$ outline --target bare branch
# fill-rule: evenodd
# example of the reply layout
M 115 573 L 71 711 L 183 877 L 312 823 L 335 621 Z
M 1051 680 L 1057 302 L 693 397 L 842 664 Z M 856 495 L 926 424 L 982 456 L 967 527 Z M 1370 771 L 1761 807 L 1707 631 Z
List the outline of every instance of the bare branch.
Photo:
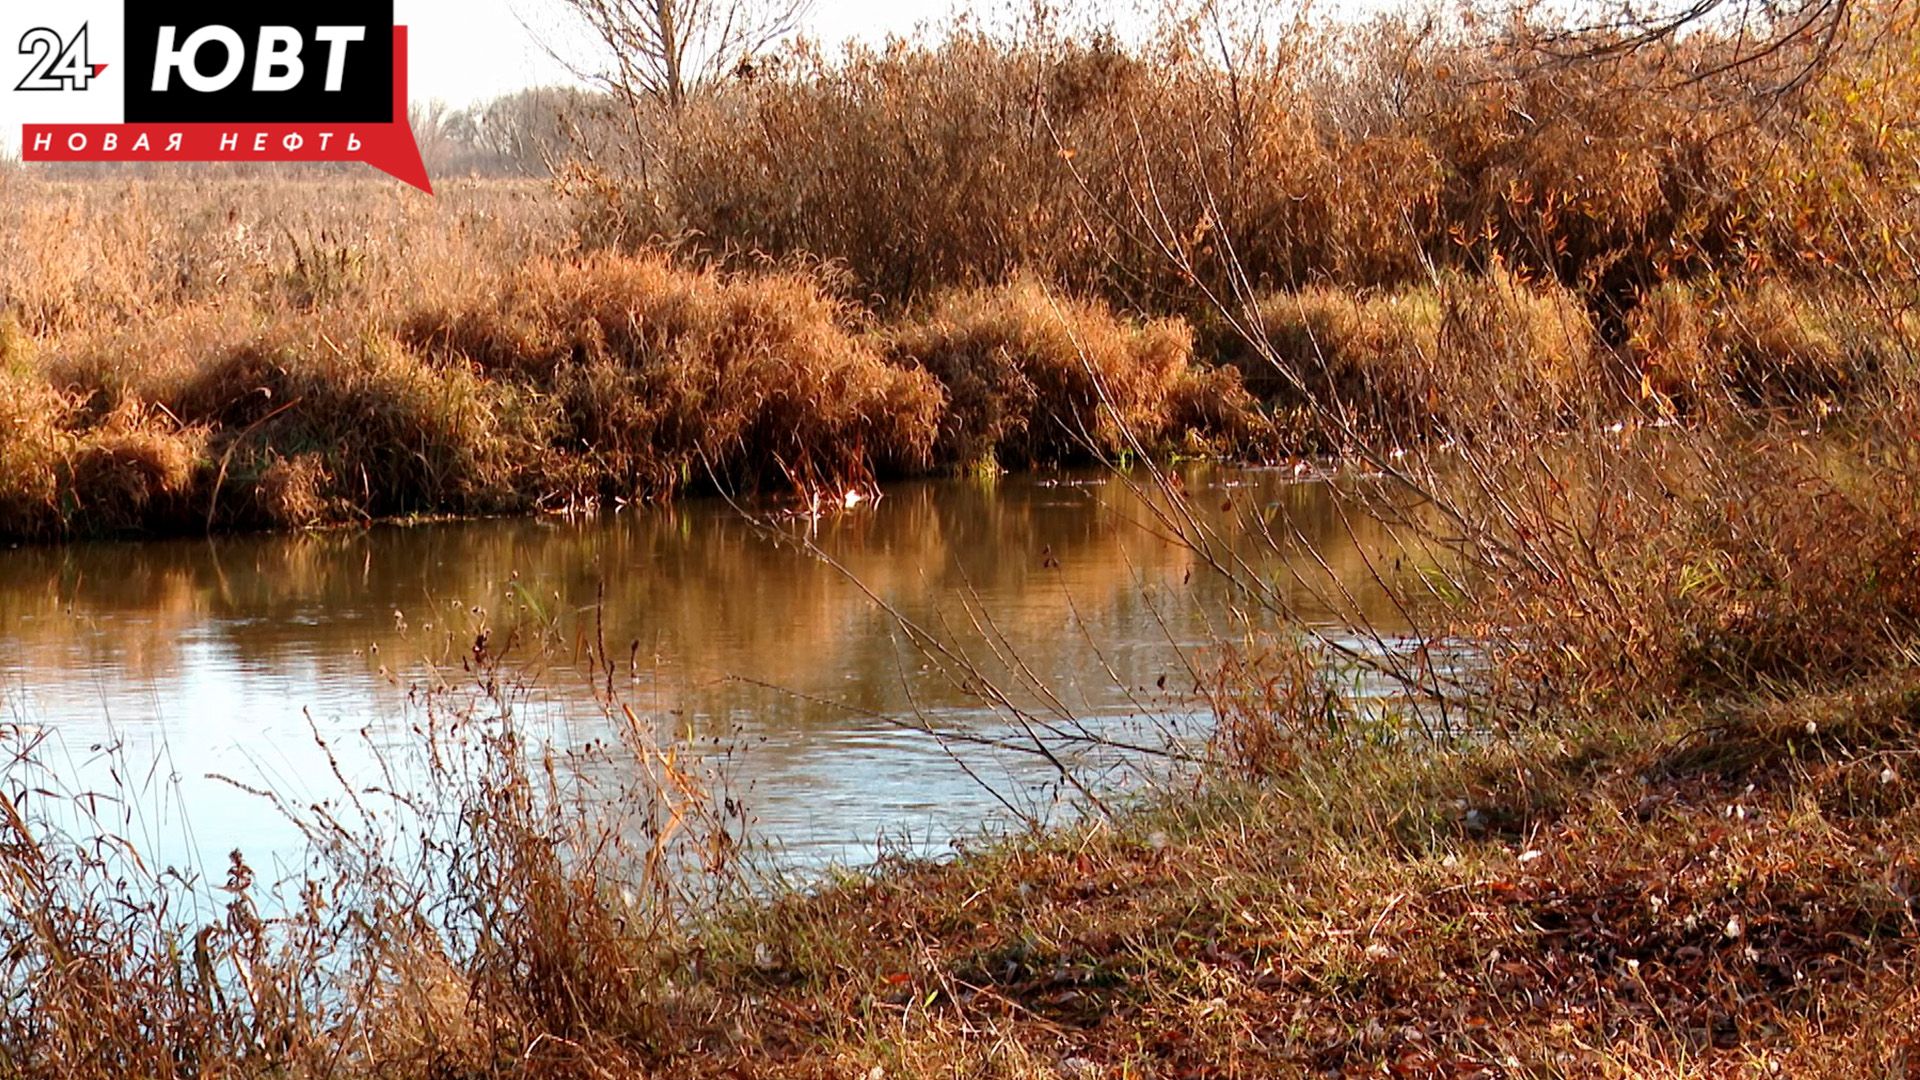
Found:
M 691 95 L 723 77 L 796 30 L 811 7 L 813 0 L 558 0 L 563 7 L 572 11 L 606 50 L 609 68 L 578 72 L 624 97 L 632 107 L 648 100 L 678 113 Z

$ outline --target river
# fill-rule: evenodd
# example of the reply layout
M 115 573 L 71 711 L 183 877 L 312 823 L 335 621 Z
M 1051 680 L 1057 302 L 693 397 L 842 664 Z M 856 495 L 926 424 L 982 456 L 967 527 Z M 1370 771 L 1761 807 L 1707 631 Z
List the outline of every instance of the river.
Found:
M 1023 737 L 1010 718 L 930 661 L 900 628 L 903 616 L 928 629 L 1041 714 L 1132 745 L 1175 745 L 1205 728 L 1193 685 L 1215 641 L 1245 634 L 1248 605 L 1189 548 L 1161 536 L 1139 491 L 1116 474 L 1078 473 L 895 484 L 875 505 L 780 527 L 813 545 L 774 542 L 737 508 L 715 498 L 583 519 L 529 519 L 398 526 L 329 534 L 81 544 L 0 551 L 0 717 L 70 791 L 112 791 L 126 832 L 160 857 L 216 866 L 237 846 L 255 860 L 298 864 L 299 835 L 250 788 L 273 790 L 297 806 L 336 785 L 321 740 L 353 771 L 366 765 L 343 745 L 375 753 L 415 738 L 423 692 L 466 684 L 478 633 L 532 689 L 523 712 L 540 738 L 566 745 L 607 735 L 589 648 L 600 640 L 614 657 L 617 695 L 666 735 L 725 749 L 729 789 L 747 810 L 753 835 L 799 863 L 861 863 L 886 842 L 925 851 L 1010 819 L 1008 804 L 1042 819 L 1063 803 L 1059 772 L 1037 756 L 964 741 Z M 1272 472 L 1193 466 L 1180 474 L 1197 516 L 1316 620 L 1342 618 L 1313 582 L 1339 582 L 1379 628 L 1396 622 L 1365 557 L 1385 545 L 1381 527 L 1353 506 L 1350 483 Z M 1113 782 L 1112 762 L 1090 754 L 1082 764 Z M 1256 520 L 1279 538 L 1272 546 L 1254 536 Z

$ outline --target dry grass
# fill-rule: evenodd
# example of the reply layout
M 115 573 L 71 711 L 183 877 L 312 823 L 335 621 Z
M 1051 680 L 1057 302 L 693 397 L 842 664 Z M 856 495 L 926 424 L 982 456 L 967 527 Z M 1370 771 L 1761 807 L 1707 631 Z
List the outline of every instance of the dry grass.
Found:
M 1249 294 L 1244 316 L 1209 322 L 1200 337 L 1179 317 L 1136 314 L 1164 302 L 1148 290 L 1126 305 L 1060 289 L 1038 272 L 1012 272 L 1005 284 L 942 291 L 922 305 L 852 304 L 845 274 L 818 264 L 723 272 L 659 254 L 582 254 L 553 196 L 521 183 L 454 186 L 440 205 L 350 182 L 201 181 L 172 188 L 34 181 L 7 177 L 24 210 L 0 229 L 0 244 L 23 255 L 0 271 L 13 408 L 3 534 L 18 538 L 334 525 L 416 514 L 477 514 L 615 503 L 716 486 L 833 494 L 881 478 L 996 462 L 1010 467 L 1171 452 L 1263 458 L 1527 431 L 1577 429 L 1642 414 L 1713 422 L 1760 411 L 1799 424 L 1872 399 L 1911 369 L 1902 291 L 1845 284 L 1839 274 L 1727 286 L 1666 284 L 1627 318 L 1625 345 L 1610 349 L 1593 294 L 1489 263 L 1382 290 L 1327 285 Z
M 494 217 L 501 203 L 518 208 L 530 194 L 511 184 L 454 192 L 439 219 L 414 220 L 411 204 L 397 203 L 392 236 L 373 236 L 370 214 L 358 241 L 315 254 L 341 226 L 329 221 L 306 241 L 283 227 L 284 240 L 255 242 L 245 221 L 228 226 L 218 254 L 121 254 L 116 276 L 5 282 L 4 376 L 10 385 L 5 519 L 0 531 L 17 538 L 322 525 L 419 514 L 477 514 L 661 497 L 691 485 L 833 490 L 930 467 L 942 391 L 924 372 L 888 363 L 865 337 L 861 317 L 800 273 L 732 277 L 674 267 L 660 257 L 536 258 L 555 203 L 529 203 L 517 224 Z M 105 249 L 161 222 L 139 203 L 72 231 L 69 240 Z M 205 198 L 204 213 L 255 195 L 279 201 L 286 214 L 317 193 L 297 185 L 261 193 L 243 184 L 181 198 Z M 74 213 L 104 192 L 77 186 L 41 190 L 45 203 Z M 38 246 L 53 219 L 29 215 L 12 239 Z M 323 191 L 352 198 L 355 186 L 334 183 Z M 201 294 L 210 277 L 226 287 Z
M 653 721 L 603 698 L 616 738 L 566 755 L 520 740 L 512 714 L 524 691 L 499 668 L 484 626 L 473 649 L 474 682 L 422 692 L 413 721 L 418 745 L 383 757 L 390 783 L 369 789 L 346 783 L 320 802 L 296 806 L 260 791 L 261 812 L 285 814 L 306 836 L 309 862 L 283 881 L 261 876 L 235 851 L 220 882 L 148 866 L 118 831 L 122 819 L 37 761 L 32 741 L 13 747 L 0 814 L 7 841 L 1 851 L 0 926 L 9 946 L 0 963 L 0 1058 L 11 1076 L 58 1078 L 213 1075 L 380 1076 L 597 1075 L 642 1064 L 677 1036 L 663 947 L 735 888 L 736 821 L 718 799 L 719 781 L 653 741 Z
M 1294 418 L 1289 425 L 1343 449 L 1355 438 L 1416 441 L 1437 436 L 1465 437 L 1520 427 L 1544 432 L 1596 416 L 1620 397 L 1608 394 L 1610 354 L 1600 347 L 1588 314 L 1566 290 L 1551 285 L 1536 289 L 1505 272 L 1475 278 L 1449 277 L 1433 287 L 1368 296 L 1324 287 L 1258 298 L 1251 307 L 1237 364 L 1251 387 Z
M 1612 31 L 1567 35 L 1552 13 L 1529 5 L 1456 23 L 1399 11 L 1369 21 L 1255 26 L 1170 19 L 1136 45 L 1040 17 L 1000 35 L 965 27 L 940 37 L 831 53 L 800 47 L 697 102 L 675 123 L 647 123 L 628 160 L 586 168 L 577 189 L 589 238 L 628 245 L 675 237 L 709 258 L 826 257 L 844 261 L 854 294 L 891 309 L 1028 273 L 1150 313 L 1203 315 L 1242 286 L 1261 291 L 1404 289 L 1429 284 L 1437 272 L 1483 273 L 1497 265 L 1572 289 L 1616 340 L 1632 307 L 1665 282 L 1722 274 L 1751 280 L 1840 266 L 1867 276 L 1899 271 L 1913 237 L 1914 134 L 1905 122 L 1920 94 L 1909 58 L 1916 30 L 1912 6 L 1893 1 L 1853 9 L 1852 30 L 1829 57 L 1806 34 L 1750 64 L 1727 66 L 1752 45 L 1727 28 L 1699 28 L 1669 49 L 1619 50 Z
M 1914 419 L 1909 405 L 1884 402 L 1823 437 L 1789 430 L 1635 431 L 1564 441 L 1548 451 L 1523 441 L 1480 454 L 1444 486 L 1461 565 L 1444 589 L 1456 629 L 1496 651 L 1501 683 L 1490 691 L 1516 717 L 1645 715 L 1703 696 L 1750 693 L 1767 688 L 1840 686 L 1910 658 L 1920 637 L 1920 519 L 1915 513 Z
M 1123 429 L 1153 450 L 1232 451 L 1253 445 L 1258 414 L 1229 378 L 1194 370 L 1188 331 L 1175 320 L 1137 324 L 1097 302 L 1056 301 L 1036 283 L 951 300 L 929 319 L 889 331 L 832 294 L 830 274 L 790 269 L 726 274 L 679 265 L 662 256 L 567 253 L 559 202 L 514 182 L 453 188 L 437 206 L 357 183 L 224 181 L 167 187 L 11 181 L 26 202 L 0 241 L 32 256 L 0 273 L 12 407 L 5 535 L 22 538 L 329 525 L 421 514 L 486 514 L 665 497 L 692 486 L 837 493 L 882 478 L 971 465 L 989 448 L 1020 464 L 1125 452 Z M 39 262 L 59 258 L 62 266 L 111 264 L 111 273 L 61 274 Z M 1081 345 L 1095 349 L 1097 379 L 1079 363 Z
M 1772 281 L 1724 293 L 1670 286 L 1655 293 L 1632 314 L 1629 349 L 1638 359 L 1646 393 L 1680 414 L 1759 408 L 1801 414 L 1826 411 L 1871 399 L 1886 388 L 1911 379 L 1914 368 L 1912 296 L 1883 289 Z
M 599 258 L 579 264 L 537 266 L 511 276 L 498 288 L 410 318 L 407 333 L 414 346 L 450 366 L 467 365 L 493 382 L 525 383 L 557 406 L 555 449 L 582 459 L 593 493 L 608 498 L 669 493 L 692 478 L 822 489 L 928 468 L 943 398 L 924 372 L 889 365 L 851 329 L 856 316 L 802 276 L 769 274 L 738 278 L 675 269 L 662 259 Z
M 944 387 L 948 402 L 937 448 L 942 460 L 967 464 L 986 460 L 1014 466 L 1120 456 L 1161 447 L 1186 435 L 1174 429 L 1180 421 L 1218 424 L 1214 431 L 1194 431 L 1195 437 L 1232 433 L 1250 404 L 1232 380 L 1195 369 L 1191 331 L 1176 319 L 1140 323 L 1120 317 L 1100 303 L 1059 296 L 1026 277 L 1003 287 L 944 295 L 925 316 L 889 333 L 889 349 L 901 363 L 923 365 Z

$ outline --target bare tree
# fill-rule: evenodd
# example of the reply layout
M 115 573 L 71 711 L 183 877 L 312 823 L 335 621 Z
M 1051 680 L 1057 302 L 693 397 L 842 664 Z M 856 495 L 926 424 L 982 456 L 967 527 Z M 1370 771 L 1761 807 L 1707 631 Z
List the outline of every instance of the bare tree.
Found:
M 1555 60 L 1575 62 L 1609 58 L 1671 43 L 1694 29 L 1715 28 L 1727 39 L 1728 48 L 1705 65 L 1684 74 L 1683 82 L 1698 82 L 1735 72 L 1750 72 L 1766 83 L 1755 87 L 1778 96 L 1803 86 L 1828 63 L 1854 22 L 1855 0 L 1656 0 L 1652 3 L 1620 0 L 1617 7 L 1600 9 L 1600 20 L 1542 36 L 1540 42 Z
M 611 70 L 581 73 L 626 98 L 631 105 L 648 98 L 678 112 L 691 92 L 748 63 L 763 50 L 794 31 L 811 7 L 812 0 L 559 0 L 574 12 L 611 55 Z

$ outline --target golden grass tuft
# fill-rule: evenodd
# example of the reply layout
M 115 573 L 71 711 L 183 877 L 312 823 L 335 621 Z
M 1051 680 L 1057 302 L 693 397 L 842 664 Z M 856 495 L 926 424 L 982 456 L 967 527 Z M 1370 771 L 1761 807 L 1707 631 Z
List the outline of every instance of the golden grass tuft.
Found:
M 0 368 L 0 460 L 7 464 L 0 476 L 0 519 L 8 523 L 8 531 L 18 536 L 40 536 L 60 515 L 61 471 L 70 441 L 55 423 L 70 407 L 70 401 L 36 378 Z
M 192 498 L 205 466 L 205 431 L 181 430 L 161 418 L 121 409 L 87 434 L 72 453 L 69 466 L 74 514 L 87 522 L 86 532 L 122 533 L 151 527 L 174 528 L 190 514 Z
M 1803 414 L 1871 400 L 1880 391 L 1909 377 L 1914 370 L 1914 329 L 1910 297 L 1831 282 L 1767 282 L 1725 289 L 1668 284 L 1648 297 L 1632 314 L 1628 347 L 1644 378 L 1643 389 L 1684 413 L 1749 409 L 1782 410 Z
M 55 537 L 70 531 L 108 535 L 151 527 L 176 529 L 189 508 L 201 473 L 206 433 L 179 425 L 166 417 L 138 407 L 120 406 L 99 417 L 86 410 L 78 397 L 57 390 L 18 366 L 0 367 L 0 463 L 0 518 L 8 535 L 35 539 Z
M 1028 276 L 1001 287 L 954 292 L 939 298 L 925 316 L 891 332 L 889 348 L 901 364 L 922 364 L 944 386 L 949 403 L 936 451 L 943 461 L 970 463 L 989 459 L 1020 466 L 1121 455 L 1161 447 L 1173 433 L 1175 394 L 1185 393 L 1190 418 L 1208 419 L 1208 408 L 1196 408 L 1196 393 L 1210 384 L 1183 385 L 1193 378 L 1191 330 L 1177 320 L 1132 321 L 1097 302 L 1061 296 Z M 1221 384 L 1209 409 L 1232 397 L 1232 390 Z
M 257 512 L 267 521 L 279 528 L 304 529 L 328 524 L 338 518 L 338 498 L 334 492 L 335 481 L 324 455 L 310 451 L 290 457 L 274 457 L 261 471 L 252 491 L 252 502 Z
M 1568 422 L 1600 403 L 1605 377 L 1592 321 L 1570 293 L 1555 286 L 1535 287 L 1504 271 L 1477 277 L 1449 276 L 1435 287 L 1368 295 L 1322 287 L 1258 298 L 1249 318 L 1256 348 L 1236 361 L 1251 388 L 1288 409 L 1310 413 L 1303 426 L 1340 438 L 1382 436 L 1403 441 L 1438 435 L 1469 436 L 1516 424 L 1539 430 Z
M 938 386 L 922 372 L 890 365 L 852 330 L 853 314 L 799 274 L 732 276 L 673 268 L 662 258 L 602 256 L 576 264 L 542 263 L 510 275 L 500 288 L 416 313 L 407 321 L 407 340 L 448 367 L 466 363 L 489 378 L 517 383 L 556 404 L 556 448 L 583 461 L 593 494 L 610 498 L 668 494 L 683 486 L 709 482 L 831 487 L 928 468 L 942 400 Z
M 330 333 L 319 326 L 297 324 L 274 328 L 256 339 L 225 348 L 196 369 L 163 401 L 177 417 L 218 429 L 223 472 L 240 497 L 232 507 L 209 506 L 209 512 L 238 514 L 242 522 L 275 523 L 244 508 L 253 483 L 281 457 L 315 453 L 361 515 L 377 517 L 439 512 L 481 513 L 517 506 L 523 470 L 539 462 L 539 430 L 516 406 L 511 387 L 493 384 L 462 368 L 433 366 L 375 327 Z

